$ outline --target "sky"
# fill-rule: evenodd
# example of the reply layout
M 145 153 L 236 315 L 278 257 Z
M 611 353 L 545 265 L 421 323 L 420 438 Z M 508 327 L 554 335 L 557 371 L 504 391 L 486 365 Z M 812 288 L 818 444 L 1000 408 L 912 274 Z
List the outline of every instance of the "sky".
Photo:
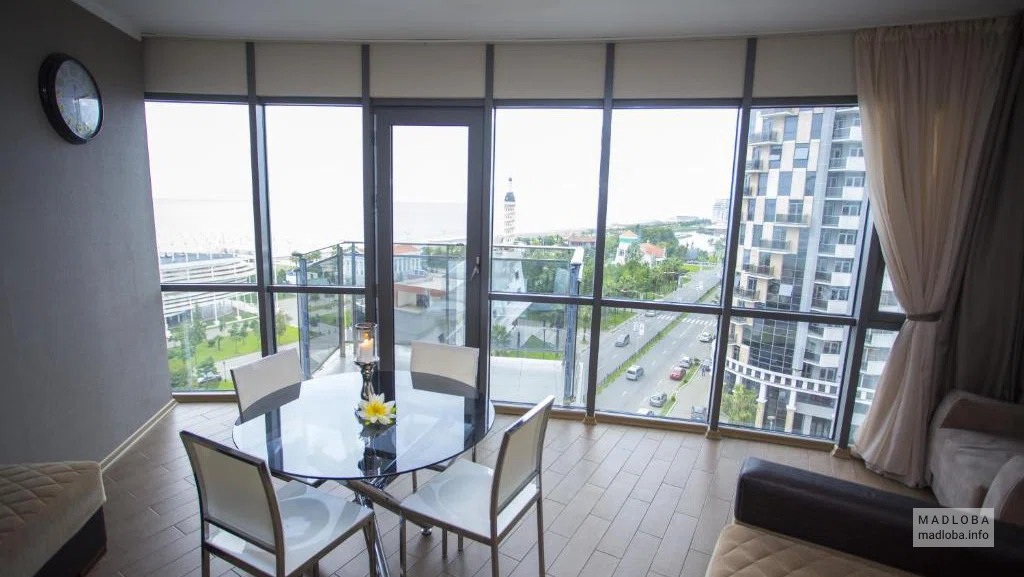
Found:
M 146 104 L 152 186 L 160 251 L 247 250 L 254 245 L 247 109 L 244 105 L 152 103 Z M 341 241 L 363 239 L 361 113 L 358 107 L 268 106 L 266 114 L 269 202 L 274 255 L 315 250 Z M 690 109 L 686 110 L 619 110 L 613 111 L 608 213 L 609 225 L 672 219 L 681 215 L 710 218 L 714 201 L 728 195 L 732 178 L 737 109 Z M 500 109 L 495 113 L 494 184 L 497 235 L 501 232 L 503 200 L 510 176 L 517 203 L 517 233 L 594 229 L 596 223 L 602 111 L 589 109 Z M 467 188 L 468 131 L 463 127 L 399 127 L 393 131 L 395 235 L 398 242 L 458 237 L 464 234 Z

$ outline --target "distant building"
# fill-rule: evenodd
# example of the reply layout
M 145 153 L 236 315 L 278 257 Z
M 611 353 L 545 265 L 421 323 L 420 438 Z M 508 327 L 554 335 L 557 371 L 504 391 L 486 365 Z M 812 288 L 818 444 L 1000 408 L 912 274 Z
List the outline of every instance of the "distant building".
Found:
M 666 253 L 665 249 L 656 245 L 640 241 L 639 237 L 631 231 L 625 231 L 619 235 L 619 241 L 614 262 L 620 265 L 625 264 L 628 260 L 630 251 L 634 245 L 637 247 L 641 261 L 649 266 L 653 266 L 665 259 Z
M 641 243 L 639 246 L 642 261 L 649 266 L 653 266 L 665 259 L 666 251 L 664 248 L 648 243 Z
M 566 239 L 566 244 L 571 247 L 579 247 L 592 249 L 596 248 L 596 237 L 591 235 L 573 235 Z
M 715 201 L 712 208 L 712 222 L 715 227 L 726 228 L 729 218 L 729 198 L 722 198 Z
M 504 220 L 503 235 L 500 244 L 513 244 L 515 240 L 516 222 L 516 201 L 514 193 L 512 189 L 512 178 L 508 178 L 508 189 L 504 197 Z
M 245 283 L 256 277 L 255 259 L 228 253 L 192 253 L 179 252 L 159 254 L 159 267 L 161 283 Z M 236 294 L 212 292 L 163 292 L 162 296 L 165 321 L 170 327 L 178 323 L 198 308 L 205 319 L 220 316 L 236 308 Z

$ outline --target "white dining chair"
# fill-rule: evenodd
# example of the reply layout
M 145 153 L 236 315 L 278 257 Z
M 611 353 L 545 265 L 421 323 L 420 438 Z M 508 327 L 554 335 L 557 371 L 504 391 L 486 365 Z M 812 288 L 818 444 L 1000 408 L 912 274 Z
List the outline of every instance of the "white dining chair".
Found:
M 305 380 L 296 348 L 272 354 L 244 365 L 233 368 L 230 372 L 235 388 L 240 413 L 245 412 L 252 404 L 281 389 Z
M 377 538 L 373 510 L 296 481 L 289 482 L 275 490 L 265 461 L 183 430 L 180 434 L 193 470 L 199 497 L 202 577 L 209 577 L 211 553 L 250 573 L 267 577 L 293 577 L 309 570 L 317 577 L 319 572 L 319 560 L 356 532 L 362 531 L 366 540 L 371 575 L 376 575 L 375 542 Z
M 435 526 L 487 545 L 491 548 L 492 577 L 499 577 L 499 544 L 532 506 L 536 505 L 540 575 L 544 575 L 543 500 L 541 475 L 544 438 L 554 398 L 549 396 L 504 430 L 495 469 L 462 459 L 429 480 L 416 492 L 411 494 L 400 503 L 400 560 L 402 575 L 407 573 L 406 521 Z M 447 539 L 442 541 L 442 556 L 447 556 Z
M 305 380 L 297 350 L 291 349 L 266 356 L 250 363 L 231 369 L 230 373 L 235 387 L 240 416 L 244 414 L 250 407 L 264 398 L 280 390 Z M 322 486 L 326 480 L 292 476 L 276 473 L 275 477 L 285 480 L 295 480 L 316 487 Z
M 410 371 L 414 373 L 422 373 L 442 376 L 476 389 L 478 381 L 479 353 L 479 348 L 443 344 L 421 341 L 412 341 L 411 346 Z M 435 471 L 442 471 L 453 463 L 454 459 L 445 464 L 439 464 L 429 468 Z M 412 474 L 413 491 L 418 490 L 418 479 L 415 470 Z M 475 445 L 471 452 L 472 460 L 476 461 L 476 450 Z

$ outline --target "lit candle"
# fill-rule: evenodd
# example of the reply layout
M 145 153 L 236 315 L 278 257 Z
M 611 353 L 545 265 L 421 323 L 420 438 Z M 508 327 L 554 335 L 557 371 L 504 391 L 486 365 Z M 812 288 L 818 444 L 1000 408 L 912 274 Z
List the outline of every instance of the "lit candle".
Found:
M 357 355 L 357 360 L 361 362 L 374 362 L 373 347 L 373 338 L 367 338 L 359 343 L 359 349 Z

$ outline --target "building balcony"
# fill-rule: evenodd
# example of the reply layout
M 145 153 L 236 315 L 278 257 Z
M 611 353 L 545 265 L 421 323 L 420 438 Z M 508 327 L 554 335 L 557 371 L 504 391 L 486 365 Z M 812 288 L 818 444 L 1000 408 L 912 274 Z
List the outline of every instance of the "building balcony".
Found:
M 773 130 L 771 131 L 765 131 L 750 133 L 748 140 L 748 144 L 755 145 L 781 143 L 781 133 Z
M 831 282 L 832 274 L 834 274 L 830 271 L 815 271 L 815 281 L 826 283 L 826 284 Z
M 773 219 L 764 219 L 768 222 L 780 225 L 807 226 L 810 220 L 809 215 L 799 214 L 777 213 Z
M 855 141 L 859 142 L 862 141 L 862 135 L 861 126 L 849 126 L 847 127 L 834 127 L 832 137 L 833 141 Z
M 767 170 L 767 163 L 763 160 L 759 158 L 755 158 L 747 161 L 745 165 L 746 172 L 763 172 Z
M 826 227 L 853 230 L 859 229 L 860 225 L 860 216 L 856 215 L 824 215 L 822 218 L 822 226 Z
M 785 253 L 792 252 L 792 243 L 786 240 L 754 239 L 752 246 L 761 250 L 761 251 L 774 252 L 780 252 Z
M 865 163 L 863 157 L 854 157 L 833 158 L 829 159 L 829 170 L 834 171 L 865 171 Z
M 767 278 L 773 278 L 774 271 L 774 267 L 767 265 L 746 264 L 742 266 L 742 270 L 749 275 Z
M 824 245 L 820 245 L 818 251 L 820 255 L 833 256 L 839 258 L 855 258 L 856 254 L 856 246 L 847 244 L 828 244 Z
M 758 292 L 756 289 L 748 289 L 736 287 L 733 292 L 739 298 L 746 300 L 755 301 L 760 300 Z
M 799 114 L 799 108 L 780 108 L 776 109 L 772 109 L 762 110 L 759 114 L 763 117 L 795 116 Z
M 756 191 L 754 187 L 750 186 L 744 186 L 743 189 L 743 196 L 752 198 L 756 196 Z
M 864 198 L 864 186 L 843 186 L 841 187 L 827 187 L 825 191 L 825 199 L 837 199 L 855 201 L 862 201 Z
M 814 298 L 811 302 L 811 308 L 813 311 L 831 314 L 848 314 L 848 301 L 842 300 L 833 300 L 821 298 Z
M 897 331 L 880 331 L 872 330 L 867 332 L 865 340 L 865 346 L 874 348 L 891 349 L 897 336 Z

